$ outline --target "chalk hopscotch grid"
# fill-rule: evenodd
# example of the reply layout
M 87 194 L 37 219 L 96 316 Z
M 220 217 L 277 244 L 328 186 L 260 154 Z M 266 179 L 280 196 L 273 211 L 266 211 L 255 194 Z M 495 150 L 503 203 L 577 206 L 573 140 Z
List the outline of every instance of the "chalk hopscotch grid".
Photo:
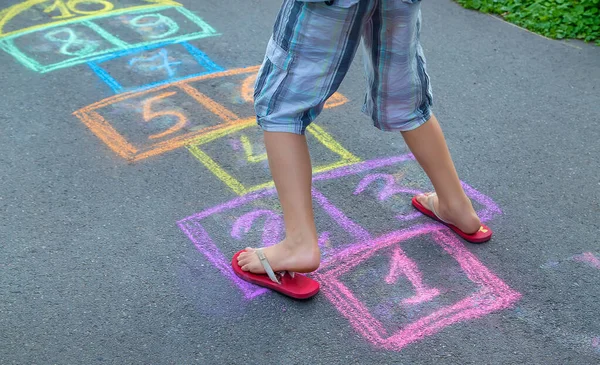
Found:
M 85 125 L 93 131 L 95 135 L 120 156 L 132 162 L 137 161 L 187 145 L 212 138 L 218 138 L 228 133 L 248 127 L 252 122 L 247 119 L 239 119 L 239 117 L 187 84 L 196 81 L 213 79 L 226 76 L 232 76 L 249 73 L 253 73 L 258 70 L 258 66 L 211 73 L 165 84 L 138 92 L 125 92 L 114 95 L 76 111 L 72 113 L 79 118 Z M 118 102 L 151 94 L 172 87 L 176 87 L 193 98 L 202 106 L 206 108 L 220 118 L 222 123 L 177 136 L 171 139 L 149 145 L 137 147 L 131 144 L 112 127 L 97 111 L 98 110 Z
M 337 248 L 328 252 L 319 269 L 309 275 L 322 283 L 323 293 L 360 334 L 375 346 L 391 350 L 398 351 L 410 344 L 438 332 L 444 328 L 455 323 L 482 317 L 490 313 L 510 307 L 521 298 L 521 294 L 513 290 L 484 266 L 444 225 L 437 223 L 415 224 L 410 227 L 372 238 L 366 230 L 355 223 L 329 201 L 324 195 L 313 188 L 313 198 L 337 224 L 354 237 L 355 242 Z M 381 249 L 408 242 L 411 238 L 431 235 L 436 244 L 457 261 L 468 279 L 477 285 L 479 289 L 456 303 L 439 308 L 434 312 L 410 323 L 393 333 L 388 333 L 381 322 L 374 317 L 365 305 L 339 278 Z M 242 196 L 181 220 L 177 224 L 195 246 L 220 272 L 240 289 L 246 299 L 250 300 L 268 292 L 268 290 L 242 280 L 235 275 L 228 260 L 201 224 L 203 219 L 247 204 L 253 201 L 276 194 L 273 187 Z M 412 154 L 361 162 L 313 175 L 313 181 L 329 180 L 369 171 L 376 168 L 414 160 Z M 463 182 L 463 186 L 468 196 L 484 206 L 478 213 L 484 222 L 502 213 L 499 207 L 488 197 Z
M 30 0 L 22 3 L 11 6 L 0 11 L 0 26 L 0 39 L 11 39 L 23 35 L 32 33 L 40 30 L 72 24 L 82 21 L 110 17 L 116 15 L 146 10 L 157 11 L 175 7 L 181 7 L 183 4 L 168 0 L 145 0 L 148 2 L 154 2 L 154 4 L 131 6 L 119 9 L 107 11 L 103 11 L 98 14 L 79 15 L 72 19 L 64 19 L 13 30 L 5 33 L 4 28 L 7 22 L 6 18 L 8 14 L 13 13 L 10 19 L 24 11 L 29 9 L 28 3 L 35 6 Z M 33 2 L 39 4 L 48 0 L 34 0 Z
M 272 196 L 276 191 L 271 187 L 262 190 L 248 193 L 232 200 L 183 219 L 177 223 L 180 228 L 194 244 L 197 249 L 227 277 L 231 279 L 249 299 L 257 296 L 256 291 L 259 287 L 240 280 L 234 274 L 230 264 L 219 250 L 201 224 L 203 219 L 215 214 L 235 208 L 266 196 Z M 399 156 L 366 161 L 357 163 L 318 173 L 313 176 L 313 181 L 331 180 L 372 170 L 377 168 L 394 165 L 414 160 L 412 153 Z M 346 216 L 340 209 L 331 204 L 327 198 L 317 190 L 313 188 L 313 198 L 339 226 L 354 236 L 360 247 L 367 247 L 362 242 L 373 242 L 371 234 L 366 230 Z M 502 213 L 499 207 L 488 197 L 462 181 L 463 187 L 468 196 L 485 207 L 477 212 L 483 223 Z M 325 269 L 332 261 L 331 257 L 336 256 L 338 251 L 344 252 L 348 248 L 344 245 L 342 248 L 331 250 L 327 256 L 323 258 L 321 266 L 318 271 Z M 430 224 L 436 229 L 441 229 L 446 227 L 440 224 Z
M 180 229 L 188 236 L 195 246 L 225 277 L 230 279 L 242 292 L 247 299 L 252 299 L 267 292 L 264 288 L 252 284 L 238 278 L 233 271 L 230 263 L 211 238 L 200 222 L 204 219 L 216 214 L 224 213 L 228 211 L 251 203 L 262 198 L 275 196 L 277 191 L 273 188 L 269 188 L 253 193 L 247 194 L 184 219 L 178 222 Z M 369 233 L 346 217 L 339 209 L 329 202 L 325 196 L 315 189 L 312 189 L 312 194 L 314 198 L 329 217 L 335 221 L 338 225 L 352 236 L 354 240 L 361 241 L 370 239 Z
M 323 293 L 360 334 L 376 347 L 398 351 L 409 344 L 434 334 L 452 324 L 481 317 L 493 312 L 511 307 L 522 295 L 509 287 L 491 272 L 444 226 L 437 223 L 419 224 L 374 238 L 364 229 L 348 218 L 321 193 L 313 188 L 313 197 L 335 222 L 354 236 L 354 242 L 329 252 L 319 269 L 310 275 L 322 283 Z M 427 235 L 457 261 L 469 280 L 478 285 L 480 289 L 454 304 L 445 306 L 426 316 L 419 318 L 393 333 L 389 333 L 352 291 L 341 281 L 340 277 L 365 261 L 379 250 L 404 243 L 416 237 Z M 135 44 L 127 44 L 89 20 L 114 16 L 117 12 L 99 16 L 61 22 L 53 27 L 69 24 L 83 24 L 117 47 L 45 66 L 26 56 L 15 46 L 14 41 L 17 37 L 44 29 L 40 27 L 6 37 L 0 36 L 0 49 L 12 54 L 27 67 L 42 73 L 87 62 L 89 66 L 115 93 L 128 92 L 137 92 L 223 71 L 222 67 L 216 64 L 204 53 L 186 41 L 217 35 L 213 29 L 190 12 L 182 8 L 175 8 L 181 13 L 189 13 L 188 19 L 200 26 L 203 31 L 165 39 Z M 206 71 L 182 77 L 168 79 L 126 89 L 102 67 L 102 63 L 113 59 L 163 47 L 172 44 L 181 44 Z M 204 218 L 248 203 L 252 201 L 277 194 L 270 184 L 250 189 L 243 187 L 238 193 L 242 196 L 181 220 L 177 224 L 205 257 L 226 277 L 236 284 L 248 300 L 266 293 L 267 289 L 249 283 L 238 278 L 231 269 L 231 264 L 212 240 L 200 222 Z M 362 162 L 351 154 L 348 161 L 342 160 L 326 171 L 319 170 L 313 177 L 314 181 L 335 179 L 415 159 L 411 154 Z M 478 213 L 484 223 L 501 213 L 499 207 L 489 198 L 461 181 L 467 195 L 484 206 Z M 244 128 L 250 120 L 225 120 L 227 128 L 200 137 L 194 142 L 198 145 Z M 125 9 L 117 13 L 143 14 L 160 9 L 154 8 L 132 12 Z M 189 91 L 187 85 L 178 85 L 183 92 Z M 89 110 L 91 118 L 99 116 L 93 110 Z M 82 118 L 83 109 L 73 114 Z M 193 153 L 194 147 L 188 147 Z M 330 139 L 337 144 L 330 136 L 326 135 Z M 170 6 L 161 9 L 174 8 Z M 134 148 L 130 153 L 135 154 Z
M 133 11 L 126 10 L 117 13 L 122 14 L 126 13 L 131 15 L 152 13 L 159 10 L 174 9 L 183 15 L 189 20 L 203 30 L 200 31 L 176 36 L 153 41 L 142 42 L 134 44 L 130 44 L 123 41 L 112 35 L 90 20 L 109 17 L 115 15 L 115 13 L 95 16 L 94 18 L 78 19 L 50 26 L 46 28 L 32 30 L 9 36 L 0 39 L 0 48 L 14 57 L 25 66 L 39 73 L 45 73 L 59 69 L 73 66 L 91 61 L 99 60 L 108 54 L 135 48 L 141 48 L 161 43 L 174 42 L 181 42 L 221 35 L 215 29 L 187 9 L 180 7 L 168 6 L 170 7 L 158 7 Z M 22 36 L 35 32 L 42 31 L 66 25 L 67 24 L 80 24 L 87 27 L 102 37 L 108 42 L 116 46 L 114 47 L 91 53 L 83 56 L 75 57 L 49 65 L 43 65 L 25 54 L 14 44 L 14 40 Z
M 126 92 L 136 92 L 146 90 L 151 88 L 192 78 L 207 75 L 212 73 L 225 71 L 225 69 L 214 62 L 203 52 L 187 42 L 169 41 L 156 44 L 143 46 L 138 48 L 130 49 L 119 51 L 93 61 L 88 62 L 89 67 L 95 72 L 97 76 L 111 88 L 115 94 Z M 137 54 L 142 52 L 156 49 L 164 47 L 169 45 L 179 45 L 183 46 L 199 65 L 203 67 L 206 71 L 187 75 L 180 77 L 173 77 L 144 85 L 125 88 L 101 66 L 102 63 L 119 58 Z
M 197 81 L 248 74 L 252 75 L 256 73 L 260 66 L 250 67 L 211 72 L 200 76 L 187 77 L 181 80 L 168 82 L 161 85 L 139 91 L 127 91 L 112 96 L 83 108 L 73 113 L 86 125 L 107 145 L 120 156 L 132 162 L 137 161 L 181 147 L 186 145 L 194 156 L 214 173 L 234 190 L 240 194 L 246 193 L 264 187 L 245 187 L 225 171 L 207 155 L 200 150 L 199 146 L 224 136 L 250 127 L 256 124 L 254 117 L 250 118 L 242 118 L 215 101 L 200 92 L 190 84 Z M 132 98 L 141 97 L 170 87 L 176 87 L 193 98 L 201 105 L 221 120 L 220 124 L 180 135 L 165 141 L 137 147 L 131 144 L 122 136 L 96 111 L 112 104 Z M 315 125 L 310 128 L 316 139 L 340 157 L 339 161 L 329 165 L 319 167 L 319 171 L 328 170 L 360 161 L 359 159 L 346 150 L 322 129 Z M 326 104 L 325 108 L 332 108 L 344 104 L 347 100 L 343 95 L 336 93 L 332 98 L 332 104 Z M 98 67 L 95 71 L 102 75 L 105 71 Z M 119 84 L 112 87 L 118 88 Z M 265 186 L 272 185 L 268 182 Z M 197 53 L 199 57 L 203 56 Z
M 247 186 L 228 172 L 199 147 L 204 144 L 221 137 L 256 125 L 255 118 L 246 119 L 244 123 L 231 130 L 224 130 L 220 133 L 210 134 L 200 138 L 187 145 L 186 148 L 209 170 L 233 191 L 237 194 L 242 195 L 274 186 L 274 182 L 270 180 L 261 184 L 251 186 Z M 360 159 L 347 150 L 336 141 L 323 129 L 315 124 L 311 124 L 306 131 L 326 148 L 338 156 L 338 160 L 332 163 L 321 165 L 317 165 L 313 167 L 313 173 L 319 173 L 336 169 L 345 166 L 360 162 Z

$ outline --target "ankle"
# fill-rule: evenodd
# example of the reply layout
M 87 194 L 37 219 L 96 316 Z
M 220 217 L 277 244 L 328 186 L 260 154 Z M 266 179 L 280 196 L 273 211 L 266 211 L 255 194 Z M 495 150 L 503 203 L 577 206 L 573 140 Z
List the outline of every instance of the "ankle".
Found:
M 299 254 L 303 256 L 320 259 L 320 250 L 317 239 L 316 237 L 305 238 L 301 237 L 287 237 L 281 242 L 285 247 L 291 255 L 295 255 Z
M 441 199 L 438 194 L 438 209 L 440 213 L 444 213 L 452 215 L 459 214 L 463 214 L 470 211 L 473 211 L 473 207 L 471 202 L 469 198 L 465 195 L 461 197 L 453 197 L 449 199 Z
M 314 242 L 311 240 L 301 239 L 295 236 L 294 240 L 287 238 L 280 243 L 283 247 L 284 251 L 284 255 L 288 261 L 282 261 L 283 265 L 288 265 L 301 263 L 303 272 L 311 272 L 315 270 L 319 267 L 321 259 L 321 251 L 315 238 Z
M 287 234 L 283 242 L 287 246 L 295 248 L 300 247 L 318 247 L 318 239 L 316 233 L 312 234 L 302 233 Z

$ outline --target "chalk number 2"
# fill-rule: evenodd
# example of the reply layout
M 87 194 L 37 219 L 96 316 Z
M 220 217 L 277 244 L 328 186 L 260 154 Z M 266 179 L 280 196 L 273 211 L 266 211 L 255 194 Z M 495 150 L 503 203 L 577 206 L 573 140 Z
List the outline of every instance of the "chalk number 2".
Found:
M 73 17 L 77 15 L 88 15 L 110 11 L 114 8 L 114 5 L 110 2 L 106 0 L 69 0 L 65 2 L 64 0 L 56 0 L 53 4 L 45 9 L 44 10 L 45 13 L 50 13 L 55 11 L 59 11 L 61 15 L 54 16 L 53 19 L 64 19 Z M 82 4 L 99 5 L 103 8 L 95 10 L 81 10 L 78 6 Z

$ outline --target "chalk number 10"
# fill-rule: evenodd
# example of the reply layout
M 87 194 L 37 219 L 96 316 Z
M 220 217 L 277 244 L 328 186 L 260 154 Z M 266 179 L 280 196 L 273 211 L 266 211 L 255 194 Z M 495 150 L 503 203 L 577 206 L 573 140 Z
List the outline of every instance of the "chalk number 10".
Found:
M 45 13 L 50 13 L 55 11 L 59 11 L 61 15 L 54 16 L 53 19 L 64 19 L 73 17 L 77 15 L 88 15 L 110 11 L 114 8 L 114 5 L 110 2 L 106 0 L 55 0 L 53 4 L 45 9 L 44 10 Z M 94 10 L 83 10 L 79 9 L 80 4 L 97 5 L 103 6 L 102 8 Z

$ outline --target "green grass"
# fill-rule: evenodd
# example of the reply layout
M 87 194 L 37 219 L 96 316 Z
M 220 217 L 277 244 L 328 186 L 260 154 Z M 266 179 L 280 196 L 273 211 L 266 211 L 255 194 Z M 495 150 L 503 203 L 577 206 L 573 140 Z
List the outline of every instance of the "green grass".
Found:
M 478 10 L 482 12 L 498 14 L 508 21 L 550 38 L 559 39 L 573 38 L 595 43 L 600 46 L 600 0 L 454 0 L 466 8 Z

